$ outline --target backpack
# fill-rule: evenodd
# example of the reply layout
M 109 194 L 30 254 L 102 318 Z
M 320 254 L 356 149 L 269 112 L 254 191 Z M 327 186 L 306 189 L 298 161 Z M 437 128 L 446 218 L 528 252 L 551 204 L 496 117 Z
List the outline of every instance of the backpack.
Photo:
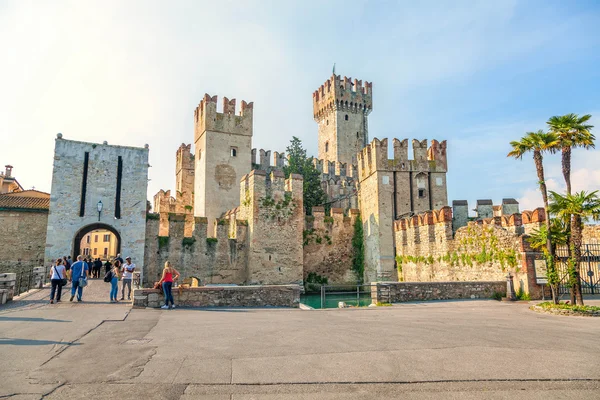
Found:
M 110 271 L 107 271 L 104 277 L 104 282 L 109 283 L 111 282 L 113 275 L 112 271 L 108 270 Z

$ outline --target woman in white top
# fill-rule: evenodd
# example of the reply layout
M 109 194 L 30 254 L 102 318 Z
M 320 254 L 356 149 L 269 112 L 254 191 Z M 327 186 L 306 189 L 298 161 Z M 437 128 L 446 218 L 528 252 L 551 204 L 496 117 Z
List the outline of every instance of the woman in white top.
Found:
M 63 264 L 63 260 L 59 258 L 56 260 L 56 264 L 51 267 L 50 276 L 51 281 L 51 285 L 50 304 L 54 304 L 55 291 L 56 293 L 56 301 L 57 303 L 61 301 L 61 296 L 63 279 L 66 279 L 66 269 Z

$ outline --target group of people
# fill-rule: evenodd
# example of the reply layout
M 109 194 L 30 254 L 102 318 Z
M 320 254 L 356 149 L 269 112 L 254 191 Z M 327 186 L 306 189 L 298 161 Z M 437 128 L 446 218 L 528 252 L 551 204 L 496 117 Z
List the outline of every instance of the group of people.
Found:
M 103 264 L 100 259 L 92 260 L 79 255 L 73 264 L 70 256 L 57 259 L 55 263 L 51 268 L 50 273 L 51 286 L 50 303 L 53 304 L 55 297 L 57 303 L 61 301 L 62 287 L 71 283 L 71 294 L 70 301 L 74 300 L 76 294 L 78 303 L 82 301 L 83 287 L 87 286 L 87 281 L 88 277 L 95 278 L 100 278 L 100 272 Z M 106 273 L 104 277 L 104 282 L 111 283 L 110 296 L 110 302 L 117 302 L 118 286 L 119 277 L 121 277 L 122 283 L 121 300 L 125 300 L 125 288 L 128 288 L 127 299 L 131 301 L 132 284 L 133 276 L 136 266 L 131 261 L 131 257 L 126 257 L 124 262 L 119 253 L 112 263 L 108 259 L 104 265 Z

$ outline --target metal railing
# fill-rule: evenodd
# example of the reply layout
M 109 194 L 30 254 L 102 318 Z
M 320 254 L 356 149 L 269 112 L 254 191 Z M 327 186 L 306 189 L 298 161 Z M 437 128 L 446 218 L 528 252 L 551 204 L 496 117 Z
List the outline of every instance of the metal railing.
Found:
M 354 285 L 321 285 L 321 308 L 338 308 L 338 303 L 342 302 L 350 306 L 360 307 L 369 305 L 372 302 L 371 298 L 372 288 L 378 285 L 364 284 L 358 284 Z
M 581 248 L 582 257 L 579 266 L 582 294 L 600 294 L 600 244 L 584 244 Z M 560 281 L 559 288 L 559 294 L 568 294 L 570 291 L 568 268 L 569 250 L 565 247 L 555 249 L 558 258 L 557 267 Z
M 5 271 L 6 272 L 12 272 L 16 273 L 15 291 L 14 295 L 16 296 L 26 292 L 34 288 L 37 288 L 49 282 L 49 273 L 51 267 L 47 266 L 29 265 L 25 265 L 17 264 L 14 269 Z

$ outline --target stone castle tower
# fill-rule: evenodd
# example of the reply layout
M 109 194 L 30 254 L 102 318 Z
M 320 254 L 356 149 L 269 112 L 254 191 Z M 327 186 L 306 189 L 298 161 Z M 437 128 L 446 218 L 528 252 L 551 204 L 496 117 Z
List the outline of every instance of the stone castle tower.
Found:
M 313 93 L 313 116 L 318 125 L 318 158 L 325 161 L 341 162 L 350 165 L 356 164 L 356 155 L 368 144 L 368 122 L 367 117 L 372 109 L 372 83 L 359 81 L 333 74 L 320 88 Z
M 212 226 L 215 220 L 228 210 L 236 207 L 239 203 L 240 179 L 249 171 L 251 164 L 251 143 L 253 131 L 253 103 L 241 102 L 241 109 L 238 116 L 235 112 L 236 100 L 223 97 L 223 112 L 217 112 L 217 96 L 212 97 L 206 94 L 194 112 L 195 173 L 194 196 L 194 216 L 208 217 L 208 227 Z

